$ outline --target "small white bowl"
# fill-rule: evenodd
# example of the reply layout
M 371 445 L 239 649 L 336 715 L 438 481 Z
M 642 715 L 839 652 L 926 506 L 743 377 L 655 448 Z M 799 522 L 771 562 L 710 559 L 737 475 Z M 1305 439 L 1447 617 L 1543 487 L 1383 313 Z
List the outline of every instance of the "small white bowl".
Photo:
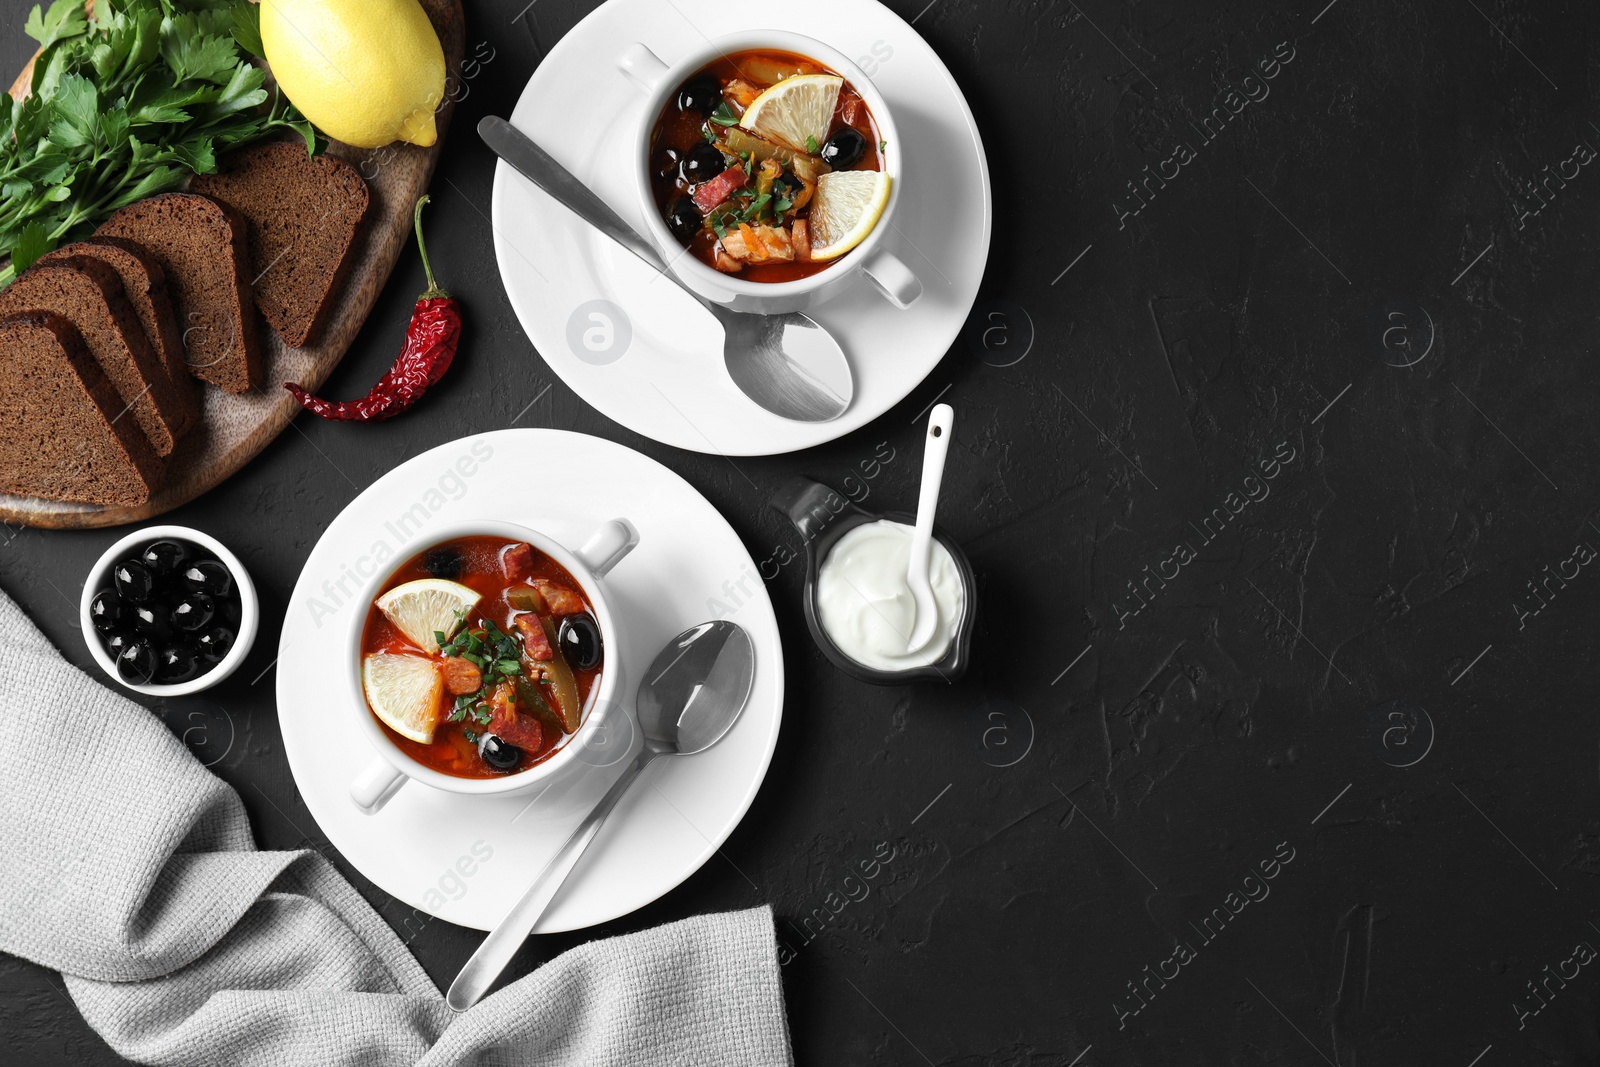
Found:
M 84 584 L 80 605 L 80 621 L 86 643 L 93 657 L 108 676 L 125 688 L 150 696 L 181 696 L 209 689 L 229 677 L 248 655 L 258 630 L 260 609 L 255 587 L 243 564 L 227 547 L 210 535 L 192 528 L 174 525 L 160 525 L 140 529 L 115 542 L 96 562 Z M 133 685 L 123 680 L 118 673 L 114 661 L 92 623 L 90 609 L 95 595 L 103 588 L 111 588 L 110 572 L 115 564 L 128 556 L 134 547 L 165 538 L 188 541 L 208 551 L 224 564 L 232 574 L 241 604 L 241 616 L 235 643 L 223 660 L 208 671 L 184 683 Z

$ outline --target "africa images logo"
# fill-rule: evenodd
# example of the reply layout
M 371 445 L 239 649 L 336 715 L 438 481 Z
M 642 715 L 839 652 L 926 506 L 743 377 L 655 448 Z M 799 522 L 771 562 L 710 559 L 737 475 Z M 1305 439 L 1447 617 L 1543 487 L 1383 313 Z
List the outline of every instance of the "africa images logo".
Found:
M 1271 883 L 1296 856 L 1296 850 L 1286 841 L 1276 845 L 1272 857 L 1262 860 L 1240 881 L 1240 889 L 1229 891 L 1218 906 L 1201 918 L 1199 927 L 1190 921 L 1203 949 L 1217 940 L 1232 921 L 1251 904 L 1265 901 L 1271 893 Z M 1131 1000 L 1123 1001 L 1113 1000 L 1111 1006 L 1118 1019 L 1120 1029 L 1125 1029 L 1128 1020 L 1140 1014 L 1168 984 L 1180 976 L 1183 968 L 1198 958 L 1199 952 L 1189 940 L 1174 938 L 1174 952 L 1153 967 L 1146 965 L 1142 970 L 1143 977 L 1126 983 Z

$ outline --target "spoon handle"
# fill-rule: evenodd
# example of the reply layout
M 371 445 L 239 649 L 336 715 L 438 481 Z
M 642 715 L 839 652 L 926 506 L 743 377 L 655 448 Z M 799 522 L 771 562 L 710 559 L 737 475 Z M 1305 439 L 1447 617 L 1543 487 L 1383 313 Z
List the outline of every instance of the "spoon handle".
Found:
M 932 534 L 953 421 L 953 408 L 947 404 L 940 404 L 932 409 L 928 425 L 919 499 L 911 551 L 910 567 L 918 573 L 926 573 L 928 568 Z
M 630 226 L 593 192 L 526 135 L 499 116 L 487 116 L 478 123 L 479 136 L 499 157 L 574 213 L 638 256 L 657 270 L 666 273 L 666 263 L 657 249 Z
M 542 916 L 616 804 L 656 754 L 647 747 L 634 760 L 533 881 L 522 897 L 486 937 L 452 983 L 446 997 L 447 1005 L 456 1012 L 466 1011 L 484 996 L 514 956 Z

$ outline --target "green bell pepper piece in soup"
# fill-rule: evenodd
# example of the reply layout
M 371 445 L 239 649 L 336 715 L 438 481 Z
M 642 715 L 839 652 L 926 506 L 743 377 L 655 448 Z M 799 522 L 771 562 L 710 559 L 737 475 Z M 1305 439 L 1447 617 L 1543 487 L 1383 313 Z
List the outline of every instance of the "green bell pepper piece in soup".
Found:
M 521 673 L 516 682 L 519 703 L 524 703 L 543 721 L 565 734 L 575 733 L 581 723 L 582 711 L 576 679 L 557 641 L 557 627 L 554 618 L 544 617 L 540 621 L 549 641 L 553 655 L 550 660 L 533 659 L 524 648 L 519 657 Z M 545 680 L 543 685 L 532 680 L 542 676 Z

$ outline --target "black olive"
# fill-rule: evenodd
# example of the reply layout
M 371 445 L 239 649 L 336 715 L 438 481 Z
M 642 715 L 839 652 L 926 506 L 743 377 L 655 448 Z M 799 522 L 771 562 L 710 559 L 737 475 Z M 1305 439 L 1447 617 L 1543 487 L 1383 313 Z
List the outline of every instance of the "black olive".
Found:
M 125 633 L 118 632 L 106 635 L 104 643 L 114 659 L 119 656 L 126 646 L 137 639 Z
M 194 553 L 186 544 L 172 540 L 163 540 L 149 544 L 141 554 L 140 559 L 158 578 L 180 572 Z
M 209 625 L 216 613 L 214 601 L 207 593 L 192 593 L 173 608 L 170 615 L 171 624 L 181 631 L 192 632 L 199 630 Z
M 723 97 L 721 85 L 715 77 L 710 75 L 700 75 L 687 82 L 680 88 L 677 98 L 677 105 L 681 111 L 693 111 L 708 115 L 715 111 Z
M 148 683 L 154 675 L 157 658 L 153 646 L 146 640 L 134 640 L 123 648 L 117 658 L 117 670 L 120 677 L 129 684 L 140 685 Z
M 233 631 L 225 627 L 218 626 L 210 629 L 199 635 L 195 640 L 195 647 L 201 659 L 208 664 L 216 664 L 225 658 L 234 645 L 235 635 Z
M 423 566 L 434 578 L 455 579 L 459 577 L 464 561 L 460 551 L 448 546 L 442 546 L 431 549 L 424 555 Z
M 562 619 L 557 634 L 559 647 L 571 667 L 580 670 L 592 669 L 600 664 L 603 654 L 601 633 L 595 620 L 588 614 L 568 615 Z
M 161 684 L 177 684 L 191 680 L 200 673 L 199 658 L 194 650 L 181 644 L 163 648 L 158 655 L 154 680 Z
M 117 564 L 113 570 L 113 585 L 118 595 L 125 601 L 135 604 L 142 603 L 152 595 L 155 585 L 155 577 L 150 568 L 138 559 L 128 559 Z
M 703 217 L 693 201 L 686 197 L 681 197 L 673 202 L 666 216 L 666 221 L 670 230 L 675 237 L 686 243 L 692 240 L 702 227 Z
M 852 126 L 843 126 L 823 145 L 820 153 L 824 162 L 836 169 L 846 168 L 857 162 L 866 153 L 867 145 L 865 137 Z
M 491 768 L 501 771 L 510 771 L 516 769 L 520 763 L 523 753 L 521 749 L 492 734 L 484 734 L 479 743 L 480 756 Z
M 124 628 L 129 620 L 130 614 L 126 606 L 113 590 L 107 589 L 96 594 L 91 603 L 90 610 L 91 621 L 95 629 L 102 634 L 111 634 Z
M 149 603 L 137 605 L 131 611 L 133 629 L 138 634 L 157 642 L 163 642 L 171 637 L 173 631 L 170 620 L 171 610 L 165 605 L 154 601 Z
M 692 184 L 702 183 L 711 180 L 725 171 L 728 167 L 727 159 L 717 147 L 709 143 L 701 143 L 685 155 L 681 163 L 681 173 L 684 180 Z
M 660 178 L 670 178 L 676 175 L 681 153 L 671 148 L 663 148 L 655 154 L 652 160 L 652 168 L 655 175 Z
M 182 584 L 188 591 L 203 592 L 215 597 L 227 596 L 233 588 L 233 578 L 226 566 L 218 560 L 203 559 L 193 562 L 182 571 Z

